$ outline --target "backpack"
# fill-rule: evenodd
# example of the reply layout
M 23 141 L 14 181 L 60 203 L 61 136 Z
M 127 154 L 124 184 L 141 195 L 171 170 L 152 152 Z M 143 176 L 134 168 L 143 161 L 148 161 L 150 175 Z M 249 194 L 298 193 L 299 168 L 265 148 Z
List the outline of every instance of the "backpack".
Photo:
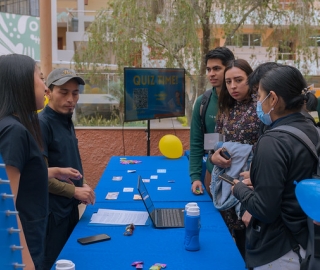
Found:
M 207 90 L 203 93 L 200 108 L 200 113 L 201 125 L 201 129 L 204 135 L 206 133 L 205 120 L 205 116 L 206 112 L 209 102 L 212 93 L 212 89 L 208 89 L 210 90 Z
M 316 127 L 315 128 L 318 134 L 319 139 L 317 145 L 315 146 L 309 138 L 304 132 L 297 128 L 287 125 L 282 125 L 267 131 L 268 132 L 278 131 L 283 132 L 289 134 L 297 139 L 303 144 L 305 145 L 308 150 L 312 153 L 314 157 L 318 162 L 317 169 L 316 173 L 314 173 L 313 178 L 320 178 L 320 159 L 318 153 L 320 153 L 320 129 Z
M 308 244 L 306 251 L 306 255 L 304 259 L 301 258 L 299 250 L 299 245 L 293 237 L 286 227 L 288 237 L 289 237 L 292 250 L 298 254 L 300 263 L 300 270 L 308 270 L 310 264 L 314 266 L 319 263 L 320 253 L 320 230 L 319 226 L 312 224 L 314 229 L 313 242 L 313 246 L 309 241 L 312 241 L 312 239 L 308 238 Z M 313 174 L 312 178 L 320 179 L 320 158 L 318 154 L 320 151 L 320 130 L 317 126 L 315 128 L 319 138 L 317 145 L 314 145 L 307 135 L 299 129 L 288 125 L 282 125 L 266 132 L 278 131 L 283 132 L 289 134 L 297 139 L 306 146 L 306 147 L 312 154 L 316 159 L 318 161 L 317 166 L 317 171 Z M 308 223 L 312 222 L 308 217 Z M 312 251 L 312 246 L 314 247 Z

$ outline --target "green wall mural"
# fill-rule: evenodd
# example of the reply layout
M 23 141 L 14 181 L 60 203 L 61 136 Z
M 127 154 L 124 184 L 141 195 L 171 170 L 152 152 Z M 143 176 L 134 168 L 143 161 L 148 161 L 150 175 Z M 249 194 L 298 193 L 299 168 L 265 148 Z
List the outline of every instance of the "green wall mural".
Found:
M 40 60 L 40 22 L 39 17 L 28 16 L 24 15 L 19 15 L 7 13 L 0 13 L 0 55 L 9 54 L 14 53 L 27 55 L 31 57 L 36 60 Z

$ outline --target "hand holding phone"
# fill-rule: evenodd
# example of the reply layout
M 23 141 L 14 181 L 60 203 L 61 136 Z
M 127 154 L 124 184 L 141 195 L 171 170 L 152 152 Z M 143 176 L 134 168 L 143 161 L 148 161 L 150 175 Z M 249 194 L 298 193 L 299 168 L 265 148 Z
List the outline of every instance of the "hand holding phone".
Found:
M 228 152 L 226 148 L 223 147 L 220 152 L 220 155 L 226 159 L 227 160 L 229 160 L 231 157 L 230 153 Z
M 96 235 L 82 238 L 77 239 L 78 242 L 83 245 L 94 243 L 100 242 L 103 241 L 109 240 L 112 238 L 106 234 L 98 234 L 100 235 Z
M 230 176 L 225 173 L 222 174 L 218 176 L 221 180 L 222 180 L 232 185 L 232 187 L 235 183 L 233 182 L 234 178 Z

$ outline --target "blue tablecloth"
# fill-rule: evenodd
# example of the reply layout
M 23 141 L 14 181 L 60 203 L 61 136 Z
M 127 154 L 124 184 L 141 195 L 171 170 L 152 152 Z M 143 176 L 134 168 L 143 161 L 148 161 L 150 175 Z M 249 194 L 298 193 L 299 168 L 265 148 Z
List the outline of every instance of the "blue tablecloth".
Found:
M 126 160 L 139 160 L 143 163 L 124 165 L 120 163 L 120 157 L 113 156 L 111 159 L 98 184 L 95 189 L 97 202 L 103 202 L 108 192 L 120 192 L 117 201 L 124 202 L 133 201 L 134 194 L 139 194 L 137 189 L 138 177 L 140 174 L 143 179 L 149 179 L 150 183 L 145 183 L 153 201 L 183 201 L 187 202 L 194 201 L 212 201 L 204 189 L 204 195 L 194 195 L 191 191 L 191 185 L 188 167 L 188 159 L 184 156 L 179 159 L 168 159 L 161 156 L 155 156 L 143 157 L 139 156 L 135 157 L 127 157 Z M 123 192 L 123 187 L 134 188 L 133 192 Z M 171 187 L 171 190 L 158 191 L 158 187 Z M 122 181 L 116 181 L 111 179 L 122 176 Z M 166 173 L 158 173 L 162 169 L 166 169 Z M 157 175 L 158 179 L 150 179 L 153 175 Z M 135 172 L 131 172 L 129 171 L 135 170 Z
M 143 163 L 124 165 L 120 164 L 120 157 L 112 157 L 95 190 L 97 200 L 95 206 L 87 206 L 86 210 L 58 258 L 72 260 L 76 265 L 76 270 L 89 269 L 135 269 L 131 264 L 135 261 L 144 261 L 144 269 L 148 269 L 155 263 L 167 263 L 167 269 L 184 270 L 199 269 L 240 270 L 245 269 L 245 264 L 238 250 L 219 213 L 214 207 L 210 197 L 206 194 L 197 196 L 191 193 L 190 179 L 188 173 L 188 160 L 185 156 L 179 159 L 169 159 L 160 156 L 142 157 L 134 157 L 125 157 L 129 160 L 139 160 Z M 133 200 L 133 195 L 138 194 L 137 190 L 138 174 L 145 178 L 149 178 L 150 182 L 145 184 L 156 207 L 170 208 L 177 207 L 184 207 L 187 202 L 198 202 L 201 214 L 200 251 L 194 252 L 186 251 L 183 244 L 185 228 L 163 229 L 155 229 L 150 221 L 144 226 L 136 226 L 132 236 L 124 236 L 125 225 L 114 226 L 89 224 L 92 214 L 101 208 L 123 210 L 139 210 L 146 211 L 143 202 L 138 200 Z M 78 243 L 76 239 L 101 233 L 105 233 L 111 236 L 111 240 L 84 246 Z M 119 192 L 118 200 L 104 200 L 107 192 Z M 172 190 L 158 191 L 158 186 L 171 186 Z M 123 192 L 124 187 L 134 187 L 134 192 Z M 113 176 L 122 176 L 122 181 L 112 181 Z M 166 169 L 166 173 L 159 173 L 156 169 Z M 158 175 L 158 179 L 150 179 L 150 175 Z M 133 173 L 128 173 L 127 170 L 137 170 Z M 174 183 L 169 183 L 168 180 L 174 180 Z
M 100 208 L 107 208 L 105 203 L 99 203 L 93 206 L 88 206 L 84 214 L 72 234 L 60 255 L 58 259 L 67 259 L 74 262 L 77 270 L 88 269 L 135 269 L 130 263 L 140 260 L 144 262 L 144 269 L 148 269 L 155 263 L 163 263 L 167 264 L 167 269 L 180 269 L 184 270 L 199 269 L 240 270 L 245 269 L 244 261 L 238 251 L 234 242 L 222 220 L 219 213 L 210 202 L 198 202 L 201 213 L 201 224 L 200 239 L 201 249 L 196 252 L 190 252 L 185 250 L 183 242 L 184 240 L 184 228 L 166 229 L 156 229 L 152 225 L 136 226 L 132 236 L 123 236 L 125 226 L 100 226 L 88 225 L 92 214 Z M 108 241 L 83 246 L 76 241 L 79 238 L 93 235 L 102 233 L 107 233 L 112 239 Z M 142 201 L 133 203 L 117 202 L 107 204 L 109 209 L 144 210 Z M 172 203 L 158 202 L 156 207 L 184 207 L 185 203 L 179 202 Z
M 118 201 L 133 201 L 133 194 L 139 194 L 137 189 L 138 177 L 140 174 L 143 179 L 148 179 L 151 181 L 145 183 L 153 201 L 212 201 L 205 190 L 203 195 L 194 195 L 191 191 L 191 186 L 188 174 L 184 171 L 172 171 L 168 170 L 165 174 L 161 173 L 159 174 L 146 170 L 144 171 L 138 170 L 134 173 L 128 173 L 125 171 L 108 170 L 107 168 L 103 175 L 95 190 L 96 196 L 96 201 L 99 202 L 105 201 L 105 198 L 108 192 L 119 192 Z M 123 192 L 123 187 L 130 188 L 134 188 L 133 192 Z M 158 187 L 171 187 L 171 190 L 158 191 Z M 113 181 L 112 177 L 119 176 L 123 177 L 121 181 Z M 150 176 L 153 175 L 157 175 L 159 179 L 150 179 Z
M 154 170 L 166 168 L 168 170 L 180 170 L 184 169 L 184 170 L 188 171 L 188 159 L 185 155 L 177 159 L 170 159 L 163 156 L 124 156 L 126 157 L 120 156 L 113 156 L 107 164 L 108 170 Z M 124 165 L 120 163 L 120 158 L 124 158 L 127 160 L 134 160 L 141 161 L 141 163 L 135 164 L 130 164 Z

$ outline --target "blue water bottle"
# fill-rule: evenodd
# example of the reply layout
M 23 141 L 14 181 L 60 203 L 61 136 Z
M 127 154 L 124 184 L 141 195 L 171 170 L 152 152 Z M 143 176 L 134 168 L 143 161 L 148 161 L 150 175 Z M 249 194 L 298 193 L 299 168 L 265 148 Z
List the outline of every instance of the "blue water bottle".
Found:
M 184 223 L 186 223 L 186 218 L 187 210 L 191 207 L 198 207 L 197 203 L 195 202 L 189 202 L 189 203 L 185 205 L 184 218 Z
M 196 251 L 200 249 L 199 237 L 200 227 L 201 227 L 200 222 L 200 208 L 197 206 L 190 206 L 192 207 L 188 207 L 185 218 L 185 242 L 184 240 L 185 249 L 189 251 Z

